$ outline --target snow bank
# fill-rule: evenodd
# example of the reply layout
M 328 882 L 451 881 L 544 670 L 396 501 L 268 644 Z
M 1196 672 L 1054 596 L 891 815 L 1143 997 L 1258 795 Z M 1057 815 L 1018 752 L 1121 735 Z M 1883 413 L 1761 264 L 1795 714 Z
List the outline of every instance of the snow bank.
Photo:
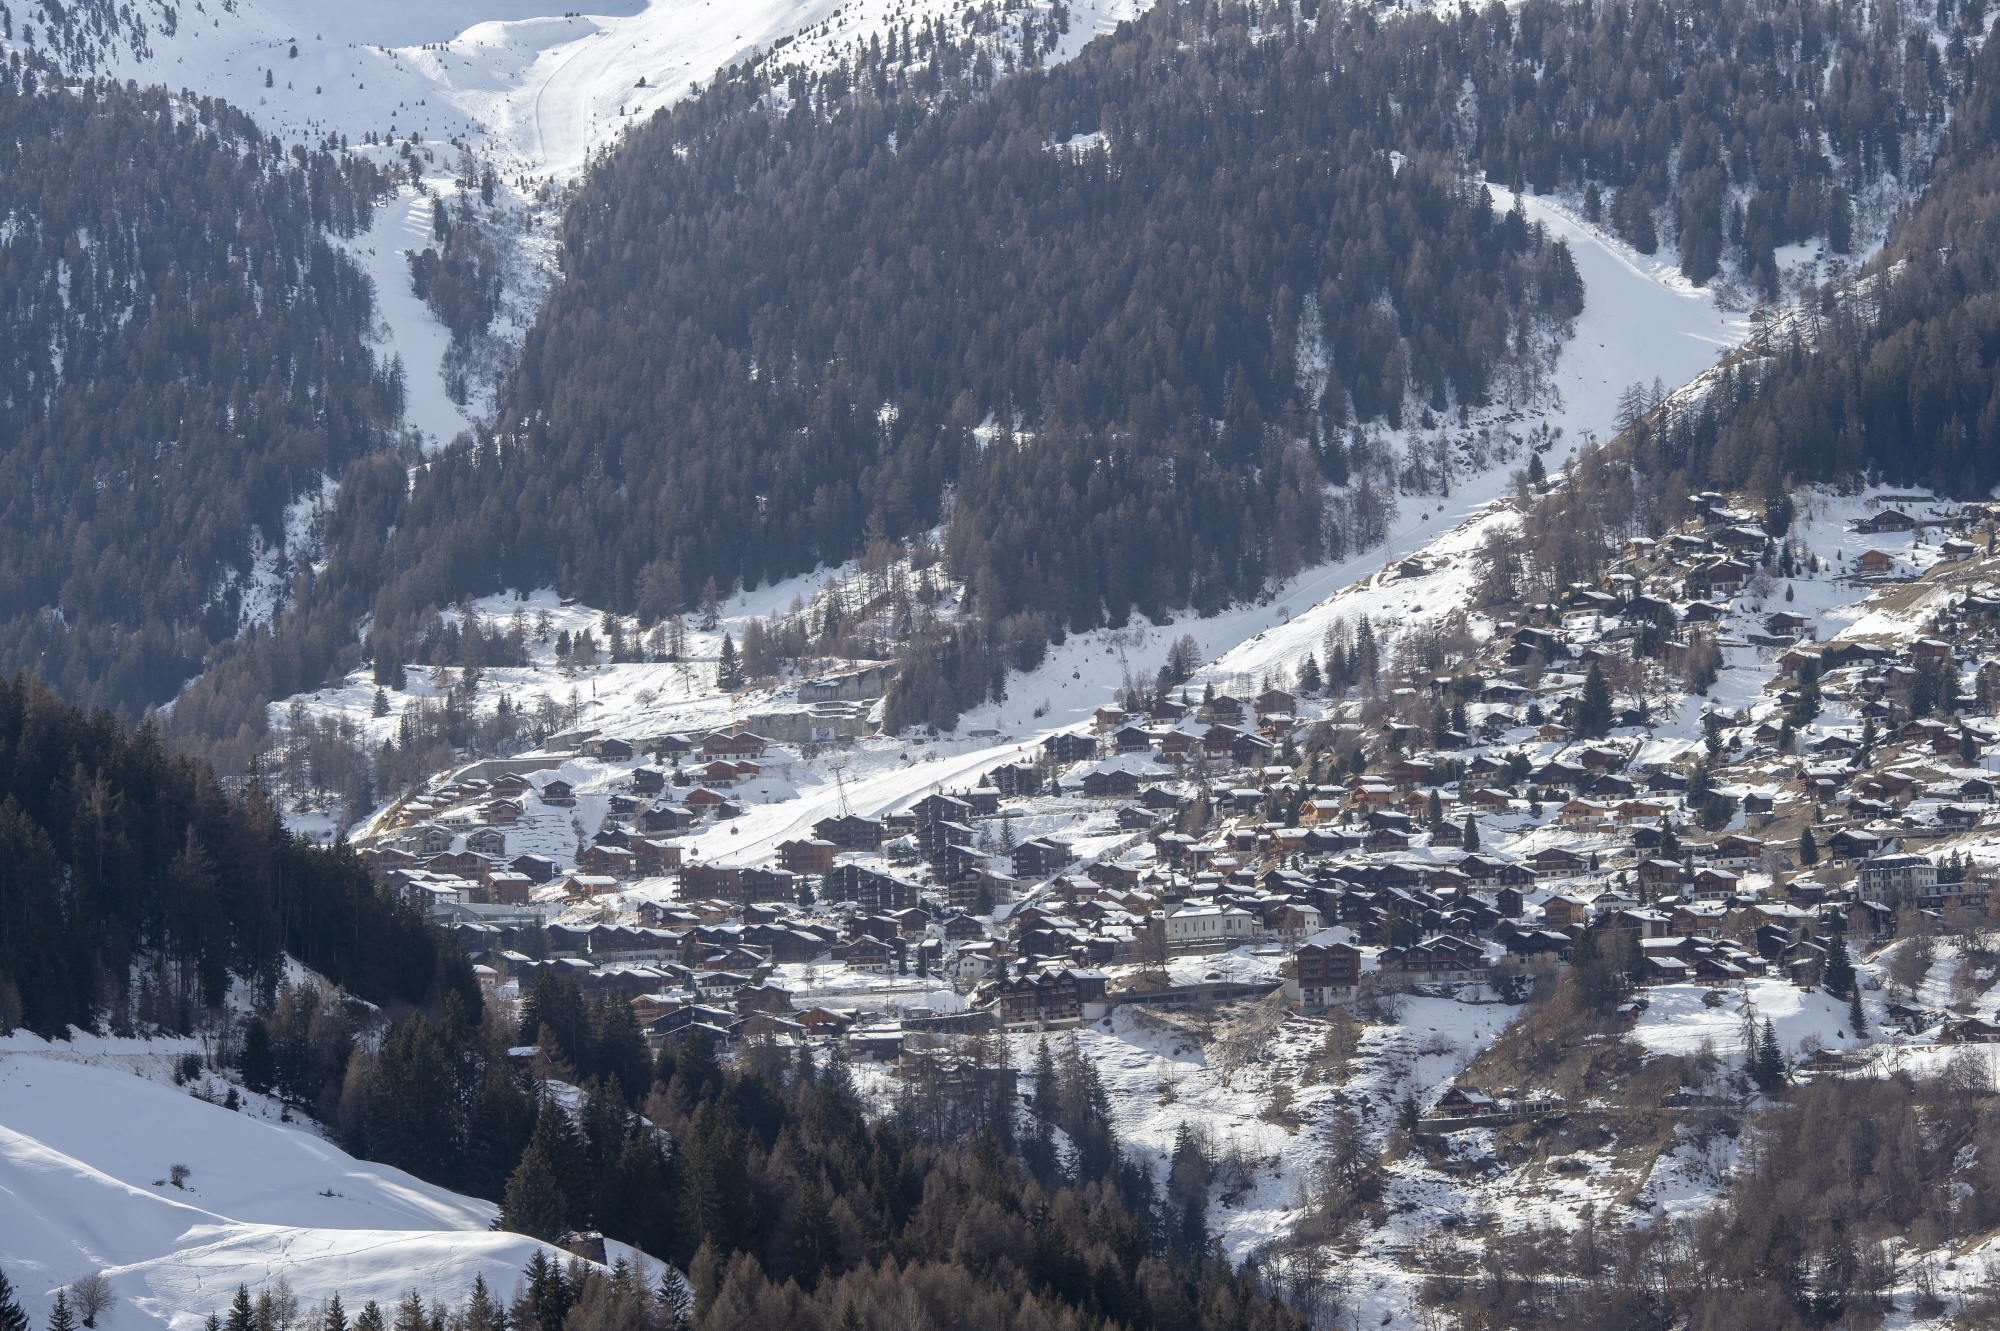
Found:
M 1813 1037 L 1826 1049 L 1855 1050 L 1867 1042 L 1855 1038 L 1848 1017 L 1848 1003 L 1822 990 L 1805 991 L 1782 979 L 1766 977 L 1751 979 L 1747 986 L 1712 990 L 1692 984 L 1672 984 L 1646 990 L 1649 1003 L 1633 1032 L 1633 1038 L 1654 1054 L 1693 1055 L 1706 1040 L 1723 1059 L 1742 1059 L 1746 1029 L 1752 1021 L 1759 1032 L 1765 1019 L 1771 1021 L 1780 1044 L 1788 1055 L 1796 1054 L 1802 1042 Z M 1723 1001 L 1712 1007 L 1705 1001 L 1711 993 L 1720 994 Z

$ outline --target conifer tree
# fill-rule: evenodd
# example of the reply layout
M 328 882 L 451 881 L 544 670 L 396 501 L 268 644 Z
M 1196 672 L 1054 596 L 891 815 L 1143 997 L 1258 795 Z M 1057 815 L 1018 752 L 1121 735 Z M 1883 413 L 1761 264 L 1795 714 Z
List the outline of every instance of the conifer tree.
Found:
M 507 1184 L 500 1220 L 504 1228 L 548 1241 L 558 1240 L 567 1229 L 566 1201 L 561 1187 L 539 1143 L 531 1141 Z
M 1771 1018 L 1767 1017 L 1763 1024 L 1755 1055 L 1754 1078 L 1761 1089 L 1771 1092 L 1784 1084 L 1786 1073 L 1783 1057 Z
M 1860 986 L 1856 984 L 1850 992 L 1849 1001 L 1849 1024 L 1857 1040 L 1866 1036 L 1866 1020 L 1862 1002 Z
M 1469 853 L 1480 849 L 1480 841 L 1475 818 L 1468 813 L 1465 822 L 1462 840 L 1462 849 Z
M 561 1331 L 565 1319 L 579 1292 L 559 1261 L 537 1250 L 524 1272 L 526 1286 L 522 1299 L 515 1304 L 510 1320 L 516 1331 Z
M 463 1331 L 505 1331 L 506 1317 L 504 1308 L 484 1281 L 483 1274 L 476 1274 L 474 1286 L 462 1314 Z
M 321 1324 L 322 1331 L 348 1331 L 348 1323 L 341 1304 L 339 1295 L 336 1290 L 331 1296 Z
M 837 1260 L 838 1237 L 816 1171 L 807 1171 L 801 1183 L 794 1218 L 794 1256 L 801 1284 L 809 1291 L 814 1288 L 829 1265 Z
M 261 1020 L 252 1020 L 246 1026 L 240 1069 L 245 1087 L 253 1092 L 262 1093 L 269 1091 L 275 1080 L 275 1063 L 266 1023 Z
M 733 692 L 742 686 L 742 677 L 732 636 L 725 632 L 721 647 L 717 675 L 717 688 L 726 692 Z
M 59 1289 L 49 1318 L 48 1331 L 77 1331 L 77 1322 L 73 1312 L 68 1305 L 66 1291 Z
M 420 1293 L 413 1289 L 398 1302 L 392 1331 L 429 1331 L 426 1325 L 425 1311 Z
M 585 1145 L 571 1116 L 553 1095 L 544 1095 L 531 1141 L 540 1152 L 565 1201 L 565 1223 L 569 1229 L 588 1225 L 591 1199 L 595 1189 Z
M 1846 997 L 1854 987 L 1855 971 L 1842 934 L 1837 932 L 1830 937 L 1823 969 L 1823 984 L 1827 991 L 1838 997 Z
M 1800 863 L 1809 867 L 1817 863 L 1819 852 L 1811 826 L 1808 824 L 1801 832 L 1798 854 Z
M 371 1299 L 365 1304 L 363 1309 L 354 1321 L 354 1331 L 386 1331 L 385 1322 L 379 1305 Z
M 1587 674 L 1577 712 L 1577 728 L 1580 735 L 1586 738 L 1599 738 L 1607 733 L 1614 719 L 1610 689 L 1599 666 L 1593 662 Z
M 12 1286 L 4 1271 L 0 1269 L 0 1331 L 29 1331 L 29 1322 L 26 1314 L 15 1297 Z
M 253 1305 L 245 1284 L 239 1283 L 239 1288 L 232 1300 L 225 1322 L 225 1331 L 255 1331 L 255 1318 Z

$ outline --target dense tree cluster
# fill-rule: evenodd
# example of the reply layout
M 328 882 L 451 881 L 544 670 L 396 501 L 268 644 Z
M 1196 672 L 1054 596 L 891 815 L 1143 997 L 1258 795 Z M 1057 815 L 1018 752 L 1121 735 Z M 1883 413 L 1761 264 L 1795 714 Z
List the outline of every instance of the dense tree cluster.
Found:
M 783 575 L 950 515 L 950 572 L 969 587 L 974 626 L 917 634 L 898 716 L 944 722 L 1065 630 L 1191 606 L 1204 612 L 1372 538 L 1385 506 L 1365 488 L 1329 498 L 1324 485 L 1372 475 L 1361 425 L 1483 401 L 1581 305 L 1574 262 L 1516 215 L 1494 215 L 1463 166 L 1527 189 L 1580 188 L 1636 243 L 1663 224 L 1698 281 L 1734 254 L 1747 277 L 1769 284 L 1772 246 L 1820 234 L 1841 249 L 1849 201 L 1922 147 L 1972 70 L 1973 3 L 1923 17 L 1809 4 L 1536 4 L 1379 21 L 1342 10 L 1171 4 L 1062 67 L 996 82 L 979 40 L 989 24 L 904 30 L 833 75 L 770 65 L 733 70 L 595 165 L 565 224 L 566 281 L 529 345 L 498 434 L 454 449 L 411 492 L 395 456 L 353 460 L 327 527 L 332 554 L 277 625 L 235 638 L 252 524 L 270 534 L 299 486 L 379 444 L 400 403 L 399 377 L 366 354 L 367 287 L 322 234 L 352 231 L 380 183 L 365 162 L 273 144 L 229 108 L 87 83 L 81 97 L 32 94 L 34 70 L 8 75 L 4 113 L 19 123 L 7 180 L 22 195 L 6 252 L 15 297 L 4 334 L 18 393 L 2 411 L 13 553 L 0 563 L 0 653 L 81 697 L 137 709 L 171 691 L 206 652 L 211 669 L 172 723 L 235 766 L 262 742 L 262 699 L 309 687 L 360 660 L 351 626 L 372 607 L 379 649 L 408 660 L 431 610 L 470 591 L 547 582 L 650 620 L 683 609 L 693 588 Z M 1826 323 L 1854 354 L 1805 358 L 1794 389 L 1738 375 L 1728 395 L 1764 403 L 1740 425 L 1679 423 L 1665 464 L 1763 480 L 1858 470 L 1884 434 L 1919 446 L 1878 451 L 1911 477 L 1981 485 L 1987 380 L 1977 308 L 1954 299 L 1988 267 L 1970 202 L 1908 232 L 1954 256 L 1835 298 Z M 462 337 L 492 319 L 495 270 L 466 193 L 437 207 L 435 257 L 416 256 L 418 282 Z M 1961 117 L 1955 169 L 1985 143 L 1977 114 Z
M 150 726 L 127 734 L 109 714 L 69 708 L 37 681 L 19 676 L 0 689 L 0 1012 L 18 1005 L 18 1018 L 37 1033 L 59 1034 L 64 1027 L 189 1030 L 201 1012 L 222 1002 L 232 972 L 270 989 L 287 953 L 373 1002 L 406 1008 L 452 989 L 478 996 L 463 958 L 423 918 L 378 894 L 352 851 L 317 849 L 289 834 L 254 784 L 239 798 L 226 793 L 207 766 L 169 755 Z
M 1568 254 L 1459 175 L 1446 110 L 1396 106 L 1387 95 L 1404 65 L 1453 31 L 1423 23 L 1306 25 L 1232 5 L 1172 5 L 1067 65 L 1001 82 L 975 101 L 941 72 L 942 51 L 911 43 L 835 100 L 776 69 L 741 72 L 646 126 L 596 166 L 565 222 L 565 278 L 528 345 L 496 436 L 454 449 L 420 478 L 385 572 L 378 619 L 412 613 L 459 569 L 479 570 L 472 589 L 555 581 L 592 602 L 633 609 L 643 569 L 671 565 L 681 588 L 772 579 L 854 551 L 871 519 L 891 537 L 928 529 L 947 486 L 957 485 L 949 557 L 987 623 L 1030 612 L 1072 629 L 1193 604 L 1210 610 L 1345 546 L 1322 489 L 1348 477 L 1349 423 L 1400 419 L 1411 396 L 1437 410 L 1487 400 L 1500 366 L 1579 309 L 1584 293 Z
M 1892 9 L 1867 23 L 1840 7 L 1790 4 L 1564 5 L 1539 0 L 1521 10 L 1399 17 L 1207 3 L 1166 5 L 1063 66 L 989 84 L 951 32 L 907 31 L 833 76 L 770 63 L 732 70 L 596 163 L 565 220 L 565 278 L 529 341 L 495 433 L 451 449 L 391 511 L 370 511 L 354 569 L 381 625 L 403 624 L 464 592 L 554 582 L 590 601 L 655 617 L 682 609 L 695 585 L 753 583 L 847 556 L 867 540 L 928 530 L 951 495 L 948 565 L 968 587 L 976 626 L 917 634 L 897 715 L 939 722 L 992 694 L 1011 657 L 1037 658 L 1031 638 L 1190 607 L 1206 613 L 1372 537 L 1383 505 L 1365 492 L 1330 499 L 1325 488 L 1368 474 L 1364 425 L 1486 402 L 1582 305 L 1574 261 L 1517 214 L 1496 214 L 1463 168 L 1524 188 L 1578 190 L 1635 243 L 1665 225 L 1698 282 L 1734 255 L 1753 282 L 1775 281 L 1773 246 L 1821 235 L 1844 247 L 1852 203 L 1939 119 L 1964 61 L 1911 58 Z M 441 234 L 471 233 L 439 205 Z
M 121 46 L 140 59 L 150 58 L 154 22 L 170 38 L 177 31 L 179 15 L 175 6 L 135 6 L 115 0 L 72 0 L 52 6 L 28 7 L 19 26 L 19 39 L 26 47 L 55 53 L 65 68 L 95 72 L 101 63 L 110 63 Z M 0 3 L 0 34 L 11 42 L 17 37 L 15 15 L 10 6 Z
M 1932 1077 L 1818 1081 L 1792 1092 L 1790 1102 L 1759 1117 L 1747 1166 L 1734 1172 L 1717 1205 L 1686 1224 L 1604 1227 L 1589 1223 L 1566 1234 L 1532 1228 L 1490 1240 L 1482 1253 L 1426 1253 L 1434 1275 L 1424 1299 L 1465 1326 L 1523 1328 L 1585 1324 L 1636 1328 L 1755 1326 L 1784 1330 L 1875 1323 L 1914 1288 L 1914 1313 L 1932 1319 L 1946 1311 L 1942 1273 L 1926 1259 L 1906 1258 L 1988 1232 L 2000 1219 L 2000 1175 L 1973 1146 L 2000 1113 L 1983 1062 L 1968 1055 Z M 1958 1310 L 1966 1325 L 1988 1325 L 2000 1306 L 2000 1284 L 1990 1272 L 1963 1285 Z M 1710 1123 L 1697 1132 L 1735 1127 Z
M 486 330 L 498 310 L 501 281 L 494 247 L 473 222 L 471 194 L 460 193 L 454 211 L 440 197 L 432 200 L 434 244 L 407 254 L 414 293 L 428 304 L 457 340 L 462 341 Z
M 1883 254 L 1858 278 L 1828 287 L 1789 324 L 1767 336 L 1756 356 L 1740 360 L 1706 396 L 1641 423 L 1633 435 L 1640 464 L 1657 474 L 1666 500 L 1712 483 L 1775 495 L 1796 481 L 1876 476 L 1896 484 L 1922 484 L 1965 497 L 1984 495 L 2000 478 L 2000 315 L 1992 296 L 2000 282 L 2000 240 L 1993 225 L 2000 164 L 2000 52 L 1989 42 L 1973 57 L 1959 59 L 1969 91 L 1957 106 L 1943 153 L 1922 202 L 1899 224 Z
M 1806 0 L 1703 0 L 1577 5 L 1535 0 L 1513 12 L 1491 4 L 1469 25 L 1479 166 L 1492 178 L 1544 192 L 1561 187 L 1581 189 L 1592 220 L 1603 219 L 1641 252 L 1653 253 L 1663 239 L 1677 246 L 1683 273 L 1705 284 L 1732 258 L 1754 288 L 1778 294 L 1777 246 L 1823 239 L 1836 254 L 1850 251 L 1856 199 L 1886 174 L 1901 177 L 1908 148 L 1926 146 L 1965 77 L 1966 34 L 1982 31 L 1983 2 L 1938 8 L 1950 56 L 1941 58 L 1925 19 L 1907 20 L 1898 5 L 1855 6 Z M 1928 163 L 1911 161 L 1920 179 Z
M 648 1058 L 623 1001 L 585 1002 L 572 979 L 548 977 L 531 988 L 518 1026 L 475 1025 L 453 999 L 439 1023 L 412 1016 L 373 1055 L 357 1052 L 337 1114 L 349 1145 L 426 1178 L 498 1199 L 506 1227 L 547 1239 L 584 1227 L 631 1242 L 690 1273 L 696 1326 L 829 1328 L 846 1324 L 842 1309 L 912 1292 L 950 1307 L 940 1325 L 1288 1329 L 1292 1317 L 1208 1248 L 1205 1191 L 1189 1158 L 1164 1205 L 1148 1170 L 1125 1153 L 1110 1127 L 1108 1099 L 1089 1061 L 1074 1049 L 1041 1053 L 1025 1107 L 1000 1041 L 946 1040 L 914 1057 L 896 1110 L 871 1123 L 839 1064 L 755 1040 L 728 1066 L 697 1036 Z M 526 1068 L 506 1052 L 518 1040 L 538 1044 L 537 1063 Z M 583 1089 L 569 1104 L 537 1077 L 560 1077 Z
M 0 77 L 0 383 L 0 666 L 32 669 L 76 700 L 137 715 L 172 696 L 213 644 L 237 634 L 254 528 L 282 543 L 284 508 L 308 487 L 382 444 L 402 411 L 400 367 L 379 364 L 364 346 L 372 306 L 369 279 L 328 241 L 363 226 L 382 181 L 365 160 L 281 145 L 227 104 L 95 81 L 65 88 L 16 52 Z M 292 574 L 281 553 L 273 575 L 286 585 Z

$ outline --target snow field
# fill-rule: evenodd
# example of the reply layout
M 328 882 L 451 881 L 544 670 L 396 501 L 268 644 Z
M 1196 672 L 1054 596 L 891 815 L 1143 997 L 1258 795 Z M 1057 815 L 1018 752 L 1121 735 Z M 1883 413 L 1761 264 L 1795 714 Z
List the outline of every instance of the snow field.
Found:
M 411 1290 L 455 1304 L 479 1274 L 504 1298 L 539 1244 L 525 1236 L 488 1230 L 498 1211 L 489 1203 L 448 1192 L 384 1165 L 354 1160 L 302 1123 L 279 1123 L 274 1102 L 246 1094 L 242 1113 L 206 1102 L 165 1080 L 173 1058 L 201 1047 L 190 1040 L 136 1041 L 85 1037 L 53 1045 L 21 1032 L 0 1040 L 0 1258 L 35 1323 L 43 1321 L 57 1289 L 95 1269 L 107 1275 L 119 1300 L 109 1325 L 131 1329 L 135 1320 L 190 1331 L 211 1311 L 223 1309 L 240 1282 L 255 1289 L 282 1276 L 308 1307 L 338 1292 L 351 1315 L 371 1298 L 386 1306 Z M 167 1181 L 175 1164 L 189 1167 L 185 1189 Z

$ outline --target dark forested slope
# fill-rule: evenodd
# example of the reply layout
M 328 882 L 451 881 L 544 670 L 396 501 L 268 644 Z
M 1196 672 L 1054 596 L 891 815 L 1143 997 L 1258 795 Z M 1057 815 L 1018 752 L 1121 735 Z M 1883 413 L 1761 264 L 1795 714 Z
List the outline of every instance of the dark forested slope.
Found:
M 2000 479 L 2000 211 L 2000 52 L 1990 43 L 1968 56 L 1963 29 L 1984 22 L 1980 6 L 1940 9 L 1954 26 L 1951 64 L 1963 93 L 1924 197 L 1895 229 L 1885 250 L 1861 275 L 1819 291 L 1802 313 L 1739 360 L 1722 384 L 1697 402 L 1678 403 L 1639 428 L 1637 455 L 1670 499 L 1705 485 L 1740 486 L 1775 495 L 1797 481 L 1847 480 L 1866 474 L 1897 484 L 1923 484 L 1965 498 L 1984 496 Z
M 44 1034 L 60 1033 L 64 1027 L 184 1031 L 227 992 L 231 974 L 273 985 L 286 952 L 373 1002 L 408 1006 L 456 988 L 477 1002 L 468 967 L 427 920 L 380 895 L 352 850 L 320 850 L 288 834 L 253 782 L 242 798 L 229 795 L 206 766 L 167 753 L 150 725 L 128 734 L 104 711 L 86 716 L 28 677 L 0 682 L 0 1028 L 19 1021 Z
M 1922 175 L 1947 107 L 1965 86 L 1977 11 L 1771 0 L 1496 5 L 1446 16 L 1199 0 L 1164 4 L 1060 67 L 997 77 L 978 35 L 993 15 L 896 29 L 839 70 L 812 74 L 776 60 L 731 70 L 594 162 L 564 224 L 564 280 L 546 305 L 491 433 L 448 450 L 407 486 L 395 458 L 365 459 L 346 470 L 327 561 L 276 633 L 224 644 L 173 720 L 177 733 L 235 756 L 256 747 L 267 699 L 314 685 L 358 657 L 353 628 L 372 604 L 370 652 L 410 660 L 431 608 L 508 587 L 547 585 L 649 621 L 685 608 L 704 586 L 768 581 L 949 520 L 949 568 L 972 589 L 970 638 L 930 648 L 943 681 L 898 716 L 947 717 L 1062 631 L 1249 598 L 1305 565 L 1373 542 L 1404 441 L 1457 424 L 1463 408 L 1528 397 L 1585 294 L 1566 250 L 1490 204 L 1478 177 L 1567 196 L 1644 251 L 1673 243 L 1690 278 L 1774 293 L 1778 246 L 1819 239 L 1834 253 L 1852 246 L 1857 218 Z
M 215 643 L 237 633 L 253 525 L 280 540 L 284 507 L 310 485 L 384 442 L 401 413 L 400 369 L 378 365 L 364 342 L 372 310 L 369 280 L 327 240 L 363 225 L 381 181 L 364 160 L 277 144 L 229 106 L 101 82 L 67 85 L 15 58 L 0 74 L 0 575 L 0 670 L 31 668 L 76 700 L 138 713 L 171 697 Z
M 1378 20 L 1365 11 L 1206 3 L 1164 4 L 1068 64 L 986 84 L 944 28 L 905 30 L 825 81 L 771 64 L 720 77 L 701 97 L 657 118 L 594 167 L 565 224 L 565 279 L 531 338 L 496 435 L 452 452 L 420 480 L 383 561 L 376 624 L 386 631 L 451 595 L 552 581 L 590 601 L 651 616 L 674 610 L 707 580 L 754 583 L 848 555 L 873 525 L 893 537 L 952 517 L 948 555 L 987 623 L 1028 615 L 1056 630 L 1191 606 L 1207 611 L 1369 536 L 1369 506 L 1328 505 L 1321 484 L 1349 479 L 1358 423 L 1410 428 L 1512 390 L 1583 296 L 1566 253 L 1490 207 L 1466 170 L 1538 190 L 1568 189 L 1644 250 L 1674 239 L 1690 277 L 1775 286 L 1775 246 L 1822 236 L 1835 251 L 1851 243 L 1854 197 L 1928 141 L 1957 67 L 1907 47 L 1893 12 L 1812 3 L 1554 4 Z

